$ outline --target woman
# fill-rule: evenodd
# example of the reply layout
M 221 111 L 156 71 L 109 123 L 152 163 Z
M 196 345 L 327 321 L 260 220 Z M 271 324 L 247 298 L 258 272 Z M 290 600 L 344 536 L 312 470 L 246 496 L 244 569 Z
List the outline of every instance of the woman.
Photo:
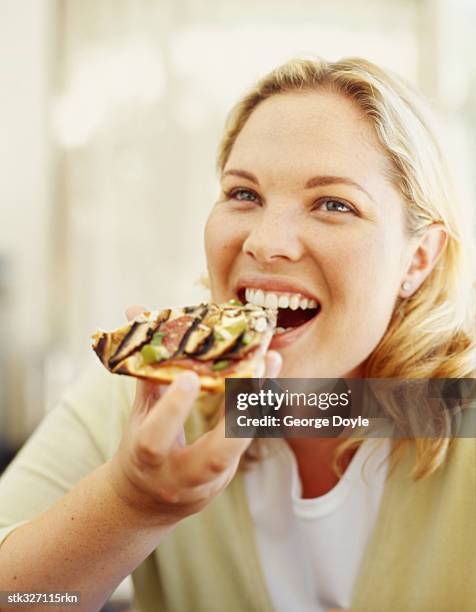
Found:
M 394 469 L 388 472 L 372 467 L 370 488 L 359 478 L 365 444 L 335 440 L 299 439 L 273 441 L 282 452 L 260 460 L 256 441 L 224 438 L 223 422 L 196 440 L 201 425 L 192 407 L 198 396 L 197 377 L 188 372 L 165 391 L 150 383 L 139 383 L 134 397 L 130 382 L 99 371 L 67 393 L 62 405 L 48 415 L 0 481 L 0 523 L 5 540 L 0 550 L 0 588 L 6 590 L 81 591 L 83 610 L 97 610 L 122 578 L 133 572 L 138 610 L 209 611 L 323 610 L 337 606 L 372 611 L 471 610 L 476 599 L 474 548 L 476 541 L 474 440 L 424 439 L 393 444 Z M 353 59 L 334 63 L 293 60 L 268 75 L 233 109 L 218 153 L 221 192 L 206 225 L 205 242 L 212 297 L 217 301 L 246 296 L 254 301 L 279 298 L 316 300 L 321 308 L 314 318 L 275 337 L 267 358 L 267 375 L 290 377 L 473 377 L 475 372 L 474 300 L 469 245 L 463 229 L 466 221 L 451 194 L 442 158 L 413 93 L 399 81 L 365 60 Z M 352 487 L 344 489 L 341 473 L 352 474 Z M 237 470 L 241 457 L 253 469 Z M 189 445 L 184 447 L 182 429 L 184 422 Z

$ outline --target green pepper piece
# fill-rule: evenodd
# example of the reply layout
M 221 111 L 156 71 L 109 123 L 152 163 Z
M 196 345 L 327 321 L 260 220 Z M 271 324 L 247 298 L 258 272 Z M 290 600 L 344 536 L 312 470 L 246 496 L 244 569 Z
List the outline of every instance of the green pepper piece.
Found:
M 235 299 L 230 299 L 228 303 L 234 306 L 241 306 L 243 305 L 239 300 Z
M 166 334 L 164 333 L 166 332 L 155 332 L 150 343 L 152 345 L 156 345 L 154 346 L 161 345 Z
M 141 355 L 143 359 L 146 364 L 150 364 L 158 362 L 169 358 L 169 354 L 164 346 L 148 344 L 142 347 L 141 351 Z
M 252 342 L 252 338 L 250 334 L 246 333 L 243 337 L 241 343 L 246 346 Z
M 241 318 L 242 319 L 238 319 L 234 322 L 224 327 L 224 329 L 233 335 L 237 335 L 241 333 L 246 330 L 247 326 L 247 323 L 245 319 Z
M 212 370 L 217 371 L 223 370 L 223 369 L 227 368 L 230 362 L 228 361 L 230 360 L 220 360 L 212 365 Z

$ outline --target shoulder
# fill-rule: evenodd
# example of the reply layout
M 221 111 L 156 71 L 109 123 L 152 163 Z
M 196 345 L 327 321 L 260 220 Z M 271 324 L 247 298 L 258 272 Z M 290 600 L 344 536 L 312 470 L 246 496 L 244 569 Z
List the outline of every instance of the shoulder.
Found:
M 137 379 L 127 376 L 112 374 L 108 371 L 98 362 L 92 361 L 83 371 L 74 384 L 69 387 L 63 395 L 59 407 L 70 411 L 74 416 L 95 438 L 104 451 L 106 456 L 111 456 L 118 444 L 130 415 L 134 401 Z M 216 422 L 217 411 L 223 399 L 223 395 L 206 393 L 198 398 L 185 423 L 185 434 L 188 443 L 192 443 L 212 427 Z
M 122 376 L 116 376 L 104 369 L 100 363 L 92 361 L 86 366 L 73 384 L 69 386 L 62 395 L 58 404 L 52 411 L 67 411 L 78 427 L 83 429 L 93 438 L 105 458 L 112 455 L 122 435 L 126 422 L 131 410 L 135 391 L 135 380 Z

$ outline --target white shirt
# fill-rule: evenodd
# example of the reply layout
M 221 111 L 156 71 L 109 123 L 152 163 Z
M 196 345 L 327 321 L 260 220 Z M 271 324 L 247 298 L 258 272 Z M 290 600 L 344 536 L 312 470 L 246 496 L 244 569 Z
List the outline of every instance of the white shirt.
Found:
M 375 523 L 388 468 L 387 456 L 390 448 L 388 440 L 367 440 L 358 449 L 342 477 L 334 488 L 324 495 L 313 499 L 302 499 L 302 489 L 296 459 L 288 444 L 282 438 L 271 441 L 277 450 L 247 473 L 245 480 L 251 514 L 256 528 L 257 544 L 267 585 L 277 612 L 323 612 L 332 607 L 350 607 L 352 590 L 367 541 Z

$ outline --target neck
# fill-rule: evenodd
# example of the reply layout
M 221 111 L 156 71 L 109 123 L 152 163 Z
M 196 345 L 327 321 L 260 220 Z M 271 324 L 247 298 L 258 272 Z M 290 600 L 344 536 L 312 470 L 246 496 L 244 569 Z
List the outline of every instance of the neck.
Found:
M 335 472 L 333 468 L 333 461 L 336 448 L 345 440 L 341 438 L 290 438 L 286 440 L 296 458 L 302 486 L 302 498 L 307 499 L 319 497 L 330 491 L 339 482 L 339 477 Z M 347 468 L 356 450 L 345 452 L 341 465 L 343 472 Z
M 287 441 L 296 458 L 302 486 L 302 498 L 307 499 L 321 496 L 333 489 L 340 479 L 333 467 L 333 461 L 337 447 L 346 440 L 342 438 L 288 438 Z M 356 402 L 357 407 L 361 405 L 361 384 L 353 385 L 353 379 L 360 379 L 363 374 L 363 364 L 350 371 L 342 377 L 353 392 L 352 400 Z M 344 452 L 340 462 L 341 471 L 345 472 L 355 453 L 355 449 Z

